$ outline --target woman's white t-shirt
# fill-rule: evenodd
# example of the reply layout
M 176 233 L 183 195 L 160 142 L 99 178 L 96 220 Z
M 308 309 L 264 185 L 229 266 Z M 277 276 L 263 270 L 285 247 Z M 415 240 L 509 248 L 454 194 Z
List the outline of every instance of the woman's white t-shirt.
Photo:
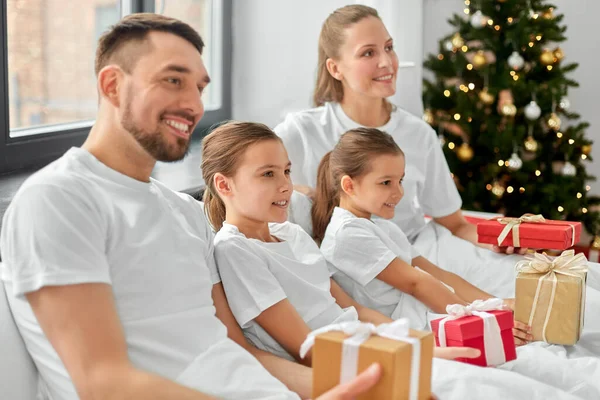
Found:
M 335 281 L 353 298 L 361 305 L 376 310 L 393 319 L 404 317 L 409 318 L 414 329 L 424 329 L 427 324 L 427 307 L 413 297 L 376 278 L 396 257 L 411 265 L 413 259 L 419 255 L 402 231 L 393 223 L 380 219 L 376 224 L 368 219 L 358 217 L 346 210 L 336 206 L 321 245 L 321 251 L 328 263 Z
M 287 298 L 311 330 L 333 323 L 358 320 L 357 311 L 352 307 L 343 310 L 336 302 L 330 292 L 330 273 L 324 258 L 315 242 L 297 225 L 287 222 L 280 224 L 269 224 L 271 234 L 281 241 L 268 243 L 246 237 L 235 226 L 225 223 L 215 238 L 215 258 L 231 310 L 248 340 L 258 348 L 288 359 L 293 360 L 291 355 L 255 321 L 256 317 L 275 304 Z
M 447 216 L 460 209 L 462 202 L 452 178 L 437 137 L 433 129 L 419 118 L 401 109 L 396 109 L 387 123 L 379 129 L 393 136 L 406 155 L 406 175 L 404 181 L 404 197 L 396 208 L 395 217 L 392 219 L 412 241 L 425 226 L 424 216 L 439 217 Z M 283 140 L 292 164 L 292 179 L 294 183 L 316 187 L 317 168 L 323 156 L 334 147 L 343 133 L 361 126 L 346 115 L 338 103 L 326 103 L 324 106 L 287 115 L 286 120 L 273 129 Z

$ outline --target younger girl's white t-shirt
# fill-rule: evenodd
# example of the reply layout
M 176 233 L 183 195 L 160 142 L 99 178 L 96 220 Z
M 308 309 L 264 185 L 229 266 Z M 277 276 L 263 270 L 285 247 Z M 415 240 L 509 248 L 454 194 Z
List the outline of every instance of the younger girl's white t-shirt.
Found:
M 297 225 L 287 222 L 280 224 L 269 224 L 270 231 L 280 242 L 265 242 L 248 238 L 233 225 L 225 223 L 214 239 L 216 261 L 231 310 L 248 340 L 257 347 L 287 359 L 294 360 L 290 354 L 255 321 L 256 317 L 275 304 L 287 298 L 311 330 L 333 323 L 358 320 L 358 315 L 354 307 L 343 309 L 338 305 L 330 292 L 330 274 L 325 260 L 312 238 Z
M 378 219 L 376 224 L 369 219 L 357 217 L 349 211 L 336 206 L 321 245 L 321 251 L 327 261 L 336 282 L 361 305 L 374 309 L 393 319 L 405 317 L 410 319 L 412 328 L 423 329 L 427 326 L 427 307 L 415 298 L 376 278 L 394 259 L 399 258 L 412 266 L 412 259 L 420 255 L 396 224 L 389 221 Z

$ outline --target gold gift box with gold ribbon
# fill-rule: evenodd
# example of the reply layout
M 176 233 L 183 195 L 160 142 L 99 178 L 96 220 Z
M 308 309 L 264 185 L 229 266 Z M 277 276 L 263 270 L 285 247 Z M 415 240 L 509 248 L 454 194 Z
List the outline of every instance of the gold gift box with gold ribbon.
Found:
M 551 257 L 545 254 L 528 255 L 525 260 L 517 262 L 515 319 L 532 327 L 533 340 L 562 345 L 574 345 L 579 339 L 583 328 L 585 305 L 585 293 L 587 273 L 587 260 L 583 254 L 575 255 L 573 250 L 567 250 L 557 257 Z

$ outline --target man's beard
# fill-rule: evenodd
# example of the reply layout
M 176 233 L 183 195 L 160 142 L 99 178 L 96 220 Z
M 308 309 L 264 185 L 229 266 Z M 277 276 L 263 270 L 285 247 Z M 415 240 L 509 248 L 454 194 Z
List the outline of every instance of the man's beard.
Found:
M 139 128 L 135 123 L 131 110 L 131 102 L 127 101 L 126 108 L 121 123 L 124 129 L 128 131 L 136 140 L 155 160 L 165 162 L 172 162 L 182 160 L 187 154 L 189 150 L 190 141 L 183 138 L 176 137 L 176 145 L 172 145 L 163 136 L 159 129 L 153 132 L 149 132 Z M 160 118 L 158 124 L 160 124 L 162 119 Z

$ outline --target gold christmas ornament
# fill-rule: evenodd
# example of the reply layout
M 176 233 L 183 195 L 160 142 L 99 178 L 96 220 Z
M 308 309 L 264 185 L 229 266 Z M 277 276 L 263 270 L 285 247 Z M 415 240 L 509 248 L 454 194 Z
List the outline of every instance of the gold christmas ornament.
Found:
M 545 65 L 550 65 L 554 63 L 555 57 L 553 51 L 549 50 L 550 49 L 547 49 L 543 50 L 541 55 L 540 57 L 540 61 Z
M 549 128 L 555 131 L 559 130 L 561 126 L 561 120 L 557 114 L 555 113 L 551 113 L 550 117 L 548 118 L 547 123 Z
M 530 136 L 525 140 L 524 145 L 525 149 L 530 152 L 534 152 L 537 151 L 538 146 L 538 142 L 531 136 Z
M 583 154 L 589 156 L 592 151 L 592 146 L 588 144 L 584 145 L 583 145 L 581 149 Z
M 422 117 L 423 121 L 424 121 L 429 124 L 433 124 L 434 118 L 432 111 L 429 109 L 425 109 Z
M 501 109 L 501 114 L 507 117 L 513 117 L 516 115 L 517 109 L 515 105 L 511 103 L 507 103 L 503 105 Z
M 464 40 L 460 35 L 458 32 L 452 36 L 451 41 L 452 45 L 456 48 L 461 48 L 464 44 Z
M 458 148 L 457 153 L 457 155 L 460 160 L 464 162 L 470 161 L 472 159 L 474 154 L 473 150 L 468 143 L 464 143 Z
M 473 62 L 472 62 L 475 68 L 480 68 L 486 65 L 487 63 L 487 59 L 485 55 L 484 51 L 480 50 L 473 56 Z
M 492 189 L 491 190 L 493 194 L 499 198 L 501 198 L 506 190 L 504 186 L 501 185 L 498 181 L 494 181 L 492 185 Z
M 553 9 L 554 8 L 550 8 L 548 9 L 542 13 L 542 17 L 545 19 L 549 20 L 554 18 Z
M 488 88 L 484 88 L 480 91 L 479 96 L 480 99 L 484 104 L 489 105 L 493 104 L 495 100 L 494 96 L 490 93 L 489 94 Z
M 596 250 L 600 250 L 600 236 L 596 235 L 593 240 L 591 246 L 592 249 Z
M 559 47 L 558 47 L 553 51 L 553 55 L 557 61 L 561 61 L 564 57 L 564 54 L 561 48 Z

